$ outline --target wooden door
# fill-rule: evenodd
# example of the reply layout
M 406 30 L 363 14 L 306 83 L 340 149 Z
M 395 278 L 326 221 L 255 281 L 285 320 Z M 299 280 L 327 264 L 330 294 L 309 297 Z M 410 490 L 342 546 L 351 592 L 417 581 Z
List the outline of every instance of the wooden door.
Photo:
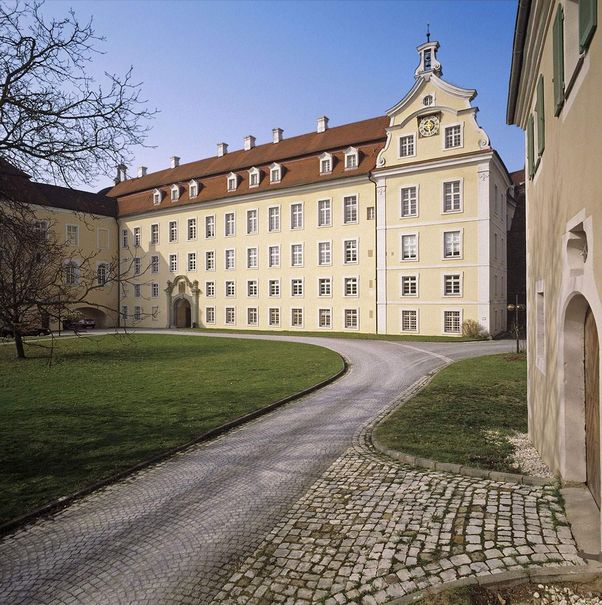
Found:
M 599 389 L 599 344 L 596 323 L 590 308 L 586 314 L 584 330 L 585 415 L 586 466 L 587 484 L 599 509 L 600 507 L 600 422 Z

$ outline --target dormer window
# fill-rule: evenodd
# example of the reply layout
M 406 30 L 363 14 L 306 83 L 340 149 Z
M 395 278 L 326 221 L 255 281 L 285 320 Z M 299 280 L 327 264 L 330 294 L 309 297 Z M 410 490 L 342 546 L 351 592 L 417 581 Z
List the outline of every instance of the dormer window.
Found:
M 358 150 L 353 147 L 349 147 L 345 152 L 345 170 L 357 169 L 359 163 L 358 160 Z
M 271 165 L 270 170 L 270 183 L 278 183 L 281 181 L 282 175 L 282 169 L 280 164 L 275 163 Z
M 227 190 L 230 191 L 235 191 L 237 188 L 238 182 L 238 178 L 236 174 L 232 173 L 230 173 L 227 178 Z
M 193 179 L 189 183 L 189 197 L 191 198 L 195 198 L 198 196 L 199 190 L 199 185 L 197 181 Z
M 260 172 L 258 168 L 254 167 L 249 170 L 249 187 L 255 187 L 259 186 L 260 182 Z
M 162 200 L 162 193 L 159 189 L 155 189 L 153 193 L 153 204 L 156 205 L 160 204 Z
M 329 153 L 324 153 L 320 158 L 320 174 L 328 174 L 332 172 L 332 164 L 333 166 L 332 155 Z
M 172 202 L 174 202 L 178 200 L 180 196 L 180 186 L 173 184 L 170 190 L 170 198 Z

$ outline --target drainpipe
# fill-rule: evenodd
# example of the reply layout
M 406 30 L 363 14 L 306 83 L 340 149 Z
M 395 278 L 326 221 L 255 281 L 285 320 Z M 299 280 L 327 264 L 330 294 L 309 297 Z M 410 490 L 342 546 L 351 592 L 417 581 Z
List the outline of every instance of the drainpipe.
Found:
M 377 194 L 377 184 L 372 175 L 372 170 L 368 174 L 368 178 L 374 185 L 374 206 L 375 210 L 374 225 L 375 223 L 374 232 L 374 255 L 375 281 L 376 297 L 375 295 L 376 307 L 374 310 L 375 314 L 375 328 L 376 334 L 379 334 L 378 315 L 378 275 L 377 270 L 378 254 L 377 220 L 377 206 L 376 206 L 378 197 Z

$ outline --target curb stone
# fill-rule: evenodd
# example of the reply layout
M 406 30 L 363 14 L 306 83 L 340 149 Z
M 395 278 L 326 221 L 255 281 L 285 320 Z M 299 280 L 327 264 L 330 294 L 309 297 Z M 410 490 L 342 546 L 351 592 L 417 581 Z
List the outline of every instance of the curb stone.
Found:
M 602 565 L 598 564 L 594 565 L 589 564 L 569 568 L 564 567 L 533 568 L 525 570 L 517 570 L 482 576 L 473 576 L 447 583 L 438 585 L 422 590 L 386 602 L 382 605 L 409 605 L 418 602 L 427 597 L 432 596 L 448 591 L 476 584 L 489 588 L 507 588 L 531 582 L 536 583 L 577 582 L 590 582 L 602 576 Z
M 149 467 L 164 461 L 173 456 L 201 443 L 207 442 L 232 430 L 272 412 L 286 404 L 301 398 L 334 382 L 347 373 L 352 366 L 343 355 L 336 353 L 342 359 L 343 367 L 335 374 L 320 382 L 226 423 L 208 431 L 183 444 L 164 451 L 144 461 L 74 492 L 58 498 L 24 515 L 0 524 L 0 538 L 33 522 L 67 507 L 75 501 L 93 492 L 113 484 Z

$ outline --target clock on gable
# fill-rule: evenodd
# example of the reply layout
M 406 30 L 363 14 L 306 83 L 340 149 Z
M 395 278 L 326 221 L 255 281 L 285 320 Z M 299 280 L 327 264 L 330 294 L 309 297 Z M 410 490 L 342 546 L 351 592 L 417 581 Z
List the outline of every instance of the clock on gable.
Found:
M 440 120 L 438 115 L 429 115 L 427 116 L 423 116 L 419 118 L 418 128 L 419 132 L 422 137 L 429 137 L 438 134 L 440 125 Z

